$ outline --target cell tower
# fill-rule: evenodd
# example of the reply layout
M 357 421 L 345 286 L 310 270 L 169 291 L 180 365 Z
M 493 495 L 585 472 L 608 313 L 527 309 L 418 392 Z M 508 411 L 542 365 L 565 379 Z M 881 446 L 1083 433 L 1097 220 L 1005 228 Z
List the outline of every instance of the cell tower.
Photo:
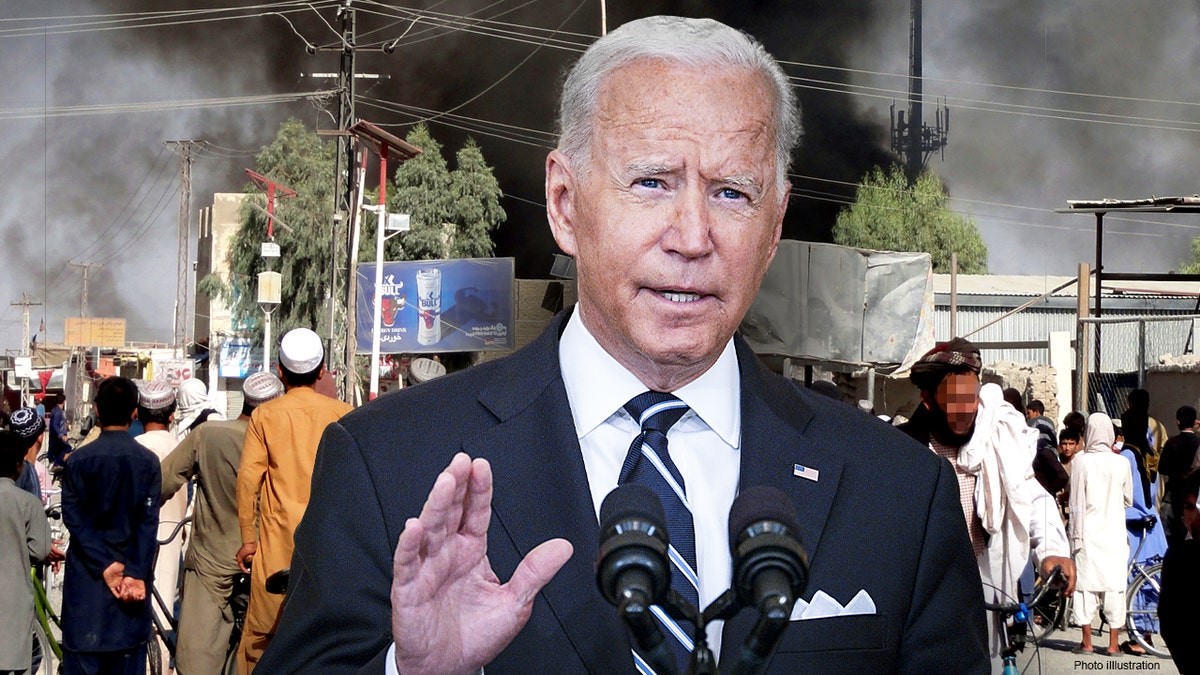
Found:
M 911 0 L 910 29 L 910 65 L 908 101 L 909 107 L 907 118 L 903 110 L 897 112 L 895 104 L 891 105 L 891 149 L 905 159 L 905 172 L 910 185 L 916 181 L 931 154 L 936 151 L 941 152 L 944 160 L 944 149 L 947 144 L 949 124 L 949 112 L 943 103 L 935 109 L 935 124 L 931 126 L 924 123 L 923 118 L 922 13 L 922 0 Z

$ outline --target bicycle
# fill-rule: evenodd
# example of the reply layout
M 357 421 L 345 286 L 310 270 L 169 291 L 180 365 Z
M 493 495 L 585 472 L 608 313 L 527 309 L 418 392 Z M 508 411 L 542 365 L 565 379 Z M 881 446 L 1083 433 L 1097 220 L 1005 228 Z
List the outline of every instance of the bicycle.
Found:
M 1044 582 L 1035 590 L 1028 603 L 1022 602 L 999 604 L 985 603 L 985 609 L 999 613 L 1005 623 L 1006 629 L 1003 634 L 1004 642 L 1001 652 L 1003 667 L 1003 675 L 1019 675 L 1017 664 L 1017 654 L 1024 650 L 1030 626 L 1033 622 L 1030 607 L 1037 606 L 1046 596 L 1051 589 L 1057 589 L 1063 582 L 1062 568 L 1056 566 Z M 1033 644 L 1038 644 L 1036 639 Z
M 1157 646 L 1152 638 L 1158 631 L 1157 611 L 1161 584 L 1162 557 L 1155 555 L 1143 562 L 1139 562 L 1138 557 L 1148 537 L 1142 536 L 1129 567 L 1129 574 L 1132 578 L 1126 590 L 1126 602 L 1127 606 L 1125 627 L 1128 635 L 1150 655 L 1168 659 L 1170 655 L 1160 637 Z M 1146 515 L 1136 524 L 1146 532 L 1152 530 L 1158 520 L 1155 515 Z M 1145 633 L 1150 632 L 1149 638 Z M 1148 626 L 1150 631 L 1144 630 Z
M 63 652 L 54 629 L 61 635 L 62 623 L 50 600 L 47 586 L 43 581 L 44 574 L 39 569 L 43 565 L 33 565 L 30 570 L 30 577 L 34 592 L 34 603 L 36 620 L 34 627 L 33 657 L 31 671 L 37 675 L 51 675 L 62 671 Z M 53 505 L 46 508 L 47 517 L 50 521 L 50 536 L 52 543 L 62 539 L 61 506 Z M 54 587 L 55 578 L 61 592 L 61 572 L 53 572 L 50 576 L 50 588 Z
M 153 599 L 151 610 L 152 628 L 146 651 L 149 675 L 162 675 L 162 656 L 160 642 L 167 650 L 172 660 L 176 654 L 178 621 L 160 593 L 156 585 L 150 583 L 149 590 Z M 179 521 L 167 537 L 156 541 L 160 547 L 168 544 L 173 541 L 187 524 L 191 522 L 191 515 Z M 156 550 L 154 563 L 157 563 L 158 551 Z M 159 611 L 153 611 L 156 606 Z

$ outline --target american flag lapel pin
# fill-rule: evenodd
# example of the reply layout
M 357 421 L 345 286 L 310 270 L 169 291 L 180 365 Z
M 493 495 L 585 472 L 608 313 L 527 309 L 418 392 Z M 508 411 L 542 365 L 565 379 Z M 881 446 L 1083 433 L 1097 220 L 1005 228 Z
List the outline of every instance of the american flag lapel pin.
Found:
M 800 464 L 794 464 L 793 471 L 794 476 L 817 482 L 819 478 L 819 471 L 811 467 L 807 467 Z

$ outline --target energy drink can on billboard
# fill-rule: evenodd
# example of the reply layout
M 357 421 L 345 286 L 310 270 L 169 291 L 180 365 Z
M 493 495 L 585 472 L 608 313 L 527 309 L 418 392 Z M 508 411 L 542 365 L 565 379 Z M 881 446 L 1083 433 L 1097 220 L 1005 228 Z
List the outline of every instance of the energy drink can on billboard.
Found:
M 417 340 L 420 345 L 430 345 L 435 344 L 441 340 L 441 315 L 442 275 L 440 269 L 433 268 L 418 270 L 416 274 L 416 285 L 418 300 L 419 323 L 418 327 Z

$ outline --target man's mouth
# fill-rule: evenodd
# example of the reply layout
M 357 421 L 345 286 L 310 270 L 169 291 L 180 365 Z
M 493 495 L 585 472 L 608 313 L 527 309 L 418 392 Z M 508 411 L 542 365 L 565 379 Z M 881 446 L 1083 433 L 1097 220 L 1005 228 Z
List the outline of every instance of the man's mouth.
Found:
M 689 292 L 665 291 L 659 291 L 660 296 L 672 302 L 679 303 L 687 303 L 695 301 L 701 298 L 700 294 Z

